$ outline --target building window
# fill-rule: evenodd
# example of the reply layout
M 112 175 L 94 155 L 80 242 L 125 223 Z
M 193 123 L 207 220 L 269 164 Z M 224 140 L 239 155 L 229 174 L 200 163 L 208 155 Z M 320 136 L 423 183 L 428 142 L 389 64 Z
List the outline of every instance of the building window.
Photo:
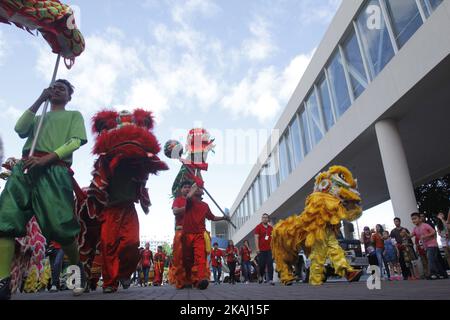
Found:
M 299 119 L 297 115 L 295 115 L 293 120 L 289 127 L 291 144 L 293 168 L 297 167 L 299 163 L 303 160 L 303 149 L 301 135 Z
M 322 123 L 322 118 L 321 116 L 317 98 L 314 90 L 307 99 L 306 103 L 307 113 L 309 119 L 309 123 L 310 135 L 312 139 L 313 146 L 318 144 L 325 134 L 325 130 Z
M 443 1 L 444 0 L 421 0 L 422 7 L 424 8 L 425 13 L 428 18 L 433 12 Z
M 278 152 L 276 152 L 270 156 L 268 164 L 269 164 L 268 169 L 267 171 L 270 182 L 270 188 L 271 194 L 275 192 L 279 185 L 279 169 Z
M 331 98 L 329 92 L 330 92 L 328 86 L 326 79 L 324 77 L 319 81 L 318 90 L 319 97 L 322 107 L 326 128 L 328 131 L 334 124 L 334 116 L 332 107 Z
M 349 76 L 350 76 L 351 86 L 355 99 L 360 96 L 363 91 L 367 88 L 368 82 L 365 71 L 364 67 L 364 63 L 361 56 L 357 38 L 355 33 L 353 32 L 344 43 L 343 48 L 347 65 Z
M 327 69 L 329 77 L 332 95 L 334 104 L 336 108 L 337 116 L 340 117 L 350 107 L 351 103 L 350 97 L 343 65 L 342 59 L 339 51 L 336 51 Z
M 394 55 L 394 51 L 387 27 L 385 17 L 380 6 L 379 0 L 370 0 L 357 19 L 356 23 L 361 40 L 364 54 L 366 59 L 368 62 L 368 67 L 372 78 L 375 78 L 392 58 Z
M 267 170 L 267 165 L 266 163 L 263 167 L 262 171 L 261 169 L 260 179 L 261 195 L 262 199 L 261 204 L 262 204 L 267 200 L 270 195 L 268 179 Z
M 399 47 L 401 48 L 411 37 L 423 23 L 422 17 L 421 17 L 419 9 L 415 0 L 385 0 L 387 7 L 392 23 L 396 40 Z
M 289 176 L 290 172 L 290 168 L 289 151 L 286 136 L 283 136 L 281 140 L 280 139 L 279 152 L 279 157 L 280 171 L 279 169 L 280 176 L 280 180 L 283 181 Z
M 301 124 L 302 142 L 304 146 L 305 150 L 305 156 L 311 151 L 312 147 L 310 133 L 310 128 L 308 119 L 306 111 L 306 109 L 303 109 L 300 114 Z
M 260 175 L 258 175 L 255 181 L 254 186 L 254 190 L 255 208 L 255 212 L 260 208 L 262 204 L 261 193 L 261 179 Z
M 246 216 L 246 217 L 249 216 L 253 215 L 254 211 L 254 202 L 252 188 L 254 187 L 251 187 L 248 192 L 247 194 L 248 200 L 248 212 Z

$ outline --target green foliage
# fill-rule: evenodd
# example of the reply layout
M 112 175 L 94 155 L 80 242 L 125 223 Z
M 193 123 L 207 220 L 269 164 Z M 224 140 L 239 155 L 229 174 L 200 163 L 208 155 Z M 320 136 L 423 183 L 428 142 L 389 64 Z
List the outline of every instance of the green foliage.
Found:
M 441 212 L 447 213 L 450 207 L 450 174 L 420 186 L 415 189 L 415 194 L 419 209 L 420 212 L 425 214 L 429 219 Z

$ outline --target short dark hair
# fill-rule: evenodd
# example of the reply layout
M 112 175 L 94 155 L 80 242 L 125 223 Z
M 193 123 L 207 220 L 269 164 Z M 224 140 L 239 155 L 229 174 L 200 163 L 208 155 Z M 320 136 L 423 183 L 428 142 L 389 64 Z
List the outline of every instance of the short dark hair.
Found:
M 265 216 L 269 217 L 269 214 L 265 213 L 261 216 L 263 217 Z
M 193 182 L 189 180 L 184 180 L 181 184 L 180 188 L 181 187 L 182 188 L 186 186 L 192 186 Z
M 213 246 L 216 246 L 217 245 L 218 247 L 218 243 L 216 241 L 215 243 L 214 241 Z
M 420 214 L 417 212 L 415 212 L 411 214 L 411 217 L 418 216 L 416 217 L 420 217 Z
M 394 220 L 394 221 L 397 220 L 400 222 L 401 222 L 401 219 L 399 217 L 395 217 Z
M 67 88 L 69 93 L 70 98 L 71 98 L 74 92 L 74 87 L 68 80 L 64 79 L 59 79 L 54 82 L 56 83 L 60 83 L 64 84 Z

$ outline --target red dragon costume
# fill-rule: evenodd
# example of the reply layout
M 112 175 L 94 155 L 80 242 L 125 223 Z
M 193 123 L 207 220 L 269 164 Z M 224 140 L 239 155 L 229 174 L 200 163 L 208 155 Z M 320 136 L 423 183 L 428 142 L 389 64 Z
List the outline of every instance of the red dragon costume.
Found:
M 154 121 L 151 113 L 138 108 L 133 113 L 126 111 L 119 112 L 113 111 L 103 111 L 94 116 L 92 130 L 96 137 L 93 153 L 99 156 L 94 165 L 93 178 L 90 186 L 85 192 L 77 193 L 79 206 L 78 208 L 82 229 L 79 240 L 80 244 L 80 255 L 85 267 L 86 271 L 90 276 L 92 263 L 95 256 L 96 248 L 100 249 L 103 260 L 102 272 L 103 276 L 103 288 L 105 293 L 116 292 L 120 280 L 125 289 L 129 286 L 128 282 L 139 261 L 139 222 L 134 203 L 139 202 L 144 212 L 148 214 L 151 203 L 149 198 L 148 191 L 145 187 L 150 174 L 156 174 L 162 170 L 168 170 L 168 166 L 157 157 L 161 147 L 152 131 Z

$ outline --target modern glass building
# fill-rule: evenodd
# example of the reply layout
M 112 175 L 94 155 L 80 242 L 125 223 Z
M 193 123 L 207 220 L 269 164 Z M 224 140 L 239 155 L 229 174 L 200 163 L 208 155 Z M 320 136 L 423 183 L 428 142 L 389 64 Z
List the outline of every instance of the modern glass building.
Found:
M 391 198 L 396 215 L 403 217 L 404 225 L 409 225 L 409 214 L 416 210 L 413 187 L 433 177 L 450 171 L 450 134 L 448 128 L 450 116 L 450 34 L 450 0 L 344 0 L 298 86 L 275 127 L 281 134 L 277 143 L 267 145 L 268 155 L 263 163 L 255 164 L 231 209 L 232 220 L 238 229 L 228 229 L 224 223 L 216 223 L 212 231 L 239 243 L 246 239 L 252 240 L 252 231 L 260 221 L 261 213 L 269 213 L 274 221 L 302 211 L 306 196 L 312 191 L 313 179 L 317 173 L 330 165 L 339 164 L 348 166 L 359 179 L 365 210 Z

